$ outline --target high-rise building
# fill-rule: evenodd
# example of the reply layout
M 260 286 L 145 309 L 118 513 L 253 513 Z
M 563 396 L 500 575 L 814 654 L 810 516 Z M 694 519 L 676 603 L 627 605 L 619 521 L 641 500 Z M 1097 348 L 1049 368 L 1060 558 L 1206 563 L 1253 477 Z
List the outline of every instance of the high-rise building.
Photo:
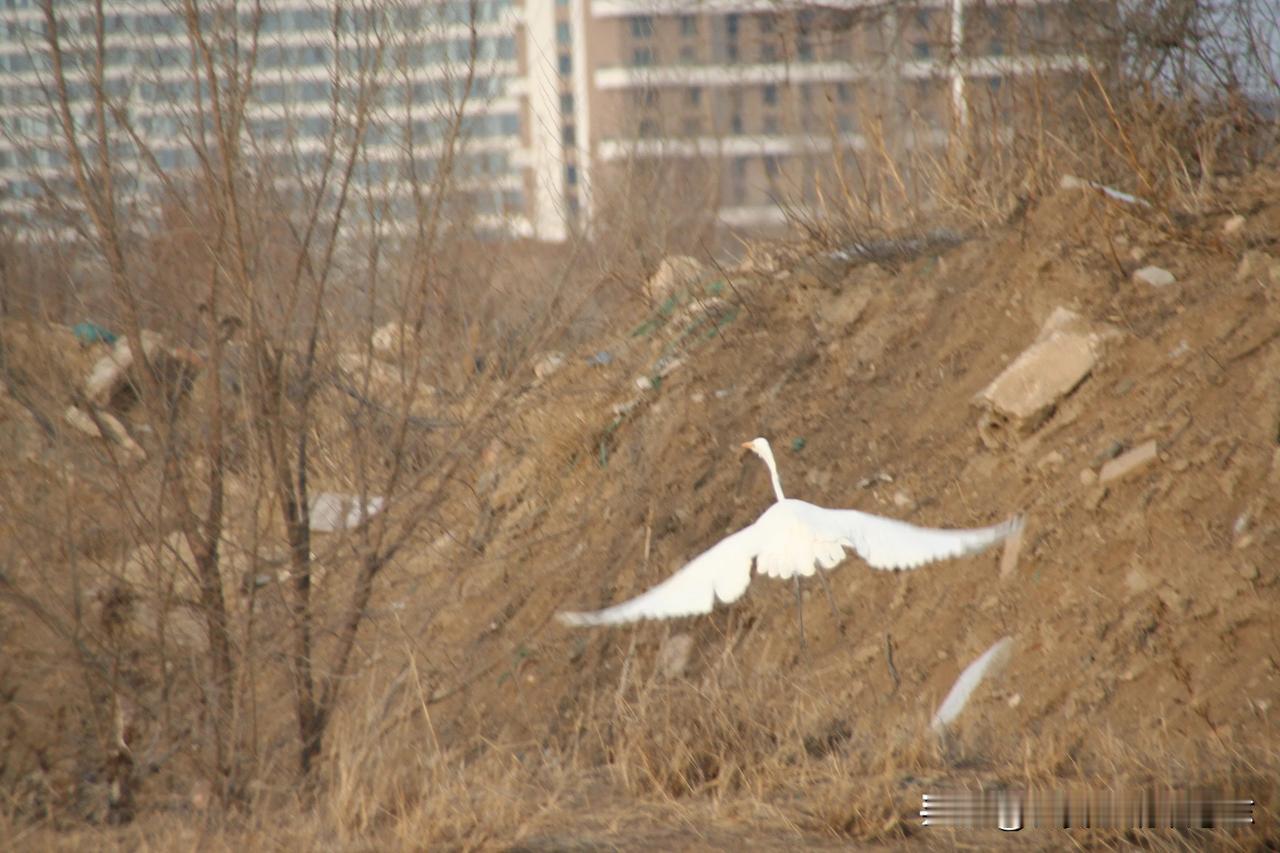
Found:
M 281 168 L 319 166 L 337 122 L 350 119 L 360 68 L 380 68 L 360 176 L 400 201 L 386 208 L 393 219 L 412 196 L 412 182 L 433 177 L 459 106 L 465 100 L 462 153 L 454 160 L 458 204 L 486 229 L 556 241 L 589 224 L 595 199 L 639 169 L 672 169 L 683 183 L 699 186 L 721 224 L 749 228 L 778 224 L 787 206 L 814 202 L 841 158 L 884 143 L 887 126 L 896 146 L 940 145 L 965 117 L 973 98 L 998 94 L 1004 82 L 1029 73 L 1073 72 L 1080 64 L 1055 38 L 1066 2 L 945 0 L 893 3 L 858 0 L 700 0 L 401 0 L 374 11 L 320 0 L 278 0 L 264 4 L 260 20 L 242 3 L 239 42 L 213 47 L 254 67 L 246 124 L 251 149 Z M 145 193 L 158 168 L 178 175 L 197 158 L 191 139 L 198 98 L 188 26 L 176 5 L 155 0 L 118 0 L 104 6 L 103 94 L 112 102 L 108 123 L 127 117 L 129 133 L 116 129 L 112 161 Z M 55 110 L 50 110 L 50 63 L 43 5 L 31 0 L 0 0 L 0 213 L 23 214 L 66 174 Z M 69 112 L 91 127 L 96 19 L 88 2 L 54 3 L 67 73 Z M 137 166 L 140 141 L 150 148 L 156 162 Z

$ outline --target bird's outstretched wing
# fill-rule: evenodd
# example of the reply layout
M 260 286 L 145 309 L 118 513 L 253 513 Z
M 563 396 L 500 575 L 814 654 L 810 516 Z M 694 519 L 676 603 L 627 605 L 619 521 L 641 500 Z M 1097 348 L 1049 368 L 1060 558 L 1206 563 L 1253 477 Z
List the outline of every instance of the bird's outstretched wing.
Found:
M 1021 529 L 1024 520 L 1020 515 L 991 527 L 968 529 L 943 529 L 927 528 L 854 510 L 830 509 L 798 501 L 794 508 L 802 522 L 811 529 L 816 539 L 840 542 L 851 548 L 872 567 L 878 569 L 913 569 L 928 563 L 978 552 L 1002 541 Z
M 591 612 L 561 612 L 556 615 L 565 625 L 578 626 L 616 624 L 648 618 L 671 618 L 712 612 L 715 599 L 727 603 L 737 600 L 745 591 L 750 581 L 752 562 L 759 550 L 759 526 L 758 522 L 729 536 L 685 565 L 660 584 L 634 598 L 603 610 Z

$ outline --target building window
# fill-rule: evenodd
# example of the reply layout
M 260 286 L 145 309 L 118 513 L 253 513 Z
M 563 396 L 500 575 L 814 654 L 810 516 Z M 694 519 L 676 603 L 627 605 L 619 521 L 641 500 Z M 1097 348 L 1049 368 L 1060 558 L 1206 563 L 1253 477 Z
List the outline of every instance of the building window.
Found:
M 777 118 L 773 116 L 766 116 L 763 120 L 763 131 L 765 135 L 778 135 L 779 131 L 779 127 Z
M 841 103 L 849 103 L 851 100 L 851 90 L 849 84 L 841 82 L 837 84 L 837 97 Z
M 702 126 L 701 119 L 694 117 L 689 117 L 684 119 L 682 127 L 684 136 L 689 137 L 695 137 L 700 135 L 702 131 Z
M 735 112 L 731 117 L 731 134 L 740 135 L 743 133 L 743 123 L 741 115 Z
M 728 62 L 736 62 L 739 57 L 739 49 L 736 41 L 727 43 L 725 47 L 725 55 Z
M 653 21 L 651 17 L 646 15 L 632 18 L 630 24 L 632 36 L 636 38 L 647 38 L 653 36 Z
M 559 56 L 559 74 L 566 75 L 572 72 L 572 62 L 571 55 L 567 53 L 561 53 Z
M 697 18 L 692 15 L 682 15 L 680 18 L 680 31 L 683 36 L 695 36 L 698 31 L 698 27 Z
M 570 186 L 574 186 L 577 184 L 578 178 L 576 166 L 572 165 L 566 166 L 565 175 L 566 181 Z
M 761 61 L 767 63 L 772 63 L 777 61 L 778 57 L 778 52 L 776 43 L 772 39 L 764 41 L 761 45 Z
M 562 94 L 560 97 L 560 104 L 562 113 L 571 113 L 575 110 L 574 96 L 571 94 Z
M 778 91 L 776 85 L 770 84 L 763 87 L 762 94 L 763 103 L 767 105 L 776 105 L 778 100 Z
M 571 31 L 569 22 L 562 21 L 557 23 L 556 31 L 558 44 L 565 45 L 571 41 Z
M 686 95 L 685 99 L 687 104 L 691 106 L 696 106 L 700 105 L 702 92 L 701 88 L 697 86 L 686 89 Z
M 771 178 L 776 177 L 779 173 L 779 165 L 776 157 L 772 156 L 766 156 L 764 160 L 764 170 L 766 175 Z
M 639 47 L 634 49 L 633 54 L 633 65 L 639 67 L 652 65 L 654 56 L 651 48 L 647 47 Z
M 680 61 L 683 64 L 696 64 L 696 48 L 690 45 L 681 46 L 679 53 Z
M 567 146 L 572 146 L 576 144 L 575 126 L 571 124 L 566 124 L 562 130 L 562 143 Z
M 918 41 L 913 43 L 912 47 L 914 56 L 919 59 L 924 59 L 929 57 L 932 51 L 931 46 L 927 41 Z
M 775 22 L 772 15 L 766 14 L 759 17 L 759 32 L 766 34 L 773 33 L 775 30 Z
M 740 19 L 739 15 L 735 13 L 731 13 L 726 16 L 725 21 L 725 30 L 728 36 L 735 38 L 739 31 Z
M 651 119 L 643 119 L 639 124 L 638 135 L 643 138 L 650 138 L 658 136 L 658 127 L 655 121 Z

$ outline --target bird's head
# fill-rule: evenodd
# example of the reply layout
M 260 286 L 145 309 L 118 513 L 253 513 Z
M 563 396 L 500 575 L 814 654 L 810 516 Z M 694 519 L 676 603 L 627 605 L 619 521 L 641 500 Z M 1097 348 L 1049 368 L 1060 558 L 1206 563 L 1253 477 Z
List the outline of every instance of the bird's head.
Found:
M 772 453 L 768 440 L 762 437 L 758 437 L 750 441 L 741 443 L 741 447 L 751 451 L 759 456 L 763 459 L 768 460 L 772 458 Z

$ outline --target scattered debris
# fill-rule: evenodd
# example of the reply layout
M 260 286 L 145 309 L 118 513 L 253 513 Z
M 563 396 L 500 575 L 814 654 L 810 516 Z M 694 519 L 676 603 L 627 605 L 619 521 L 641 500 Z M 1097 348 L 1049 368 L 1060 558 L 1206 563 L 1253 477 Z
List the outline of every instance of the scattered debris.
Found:
M 1065 463 L 1065 458 L 1061 452 L 1053 449 L 1040 458 L 1036 464 L 1037 469 L 1043 472 L 1047 472 L 1055 470 L 1060 467 Z
M 790 447 L 793 452 L 800 452 L 806 447 L 806 439 L 803 437 L 796 437 L 791 441 Z
M 1264 284 L 1280 284 L 1280 261 L 1265 252 L 1258 250 L 1249 250 L 1243 253 L 1236 272 L 1237 281 L 1257 280 Z
M 985 444 L 999 443 L 1004 421 L 1011 421 L 1019 432 L 1028 433 L 1035 430 L 1054 410 L 1061 399 L 1072 392 L 1092 371 L 1102 351 L 1104 341 L 1118 334 L 1112 330 L 1092 331 L 1078 314 L 1059 306 L 1046 321 L 1036 341 L 975 398 L 975 404 L 982 406 L 994 417 L 983 418 L 980 428 Z
M 918 236 L 913 236 L 855 241 L 840 249 L 828 252 L 826 257 L 845 262 L 863 261 L 880 262 L 909 260 L 958 245 L 968 239 L 965 234 L 951 229 L 940 228 L 930 230 Z
M 1066 173 L 1061 179 L 1060 184 L 1061 189 L 1091 189 L 1099 192 L 1109 198 L 1128 204 L 1144 207 L 1151 207 L 1150 203 L 1134 195 L 1120 191 L 1097 182 L 1086 180 Z
M 1158 288 L 1164 287 L 1174 284 L 1177 279 L 1172 273 L 1158 266 L 1150 265 L 1133 272 L 1133 280 L 1138 283 Z
M 69 406 L 64 413 L 64 418 L 69 424 L 88 436 L 95 438 L 104 438 L 103 434 L 98 425 L 100 422 L 107 431 L 108 437 L 118 445 L 132 461 L 140 461 L 146 458 L 146 453 L 135 441 L 120 421 L 107 411 L 97 411 L 97 423 L 89 413 L 76 406 Z
M 1005 539 L 1000 565 L 1000 576 L 1002 580 L 1012 577 L 1017 567 L 1023 542 L 1026 535 L 1026 526 L 1024 518 L 1024 523 L 1018 526 L 1013 534 Z
M 83 321 L 72 327 L 72 333 L 83 345 L 102 343 L 113 346 L 118 339 L 117 335 L 99 324 L 89 321 Z
M 120 337 L 114 344 L 111 351 L 96 362 L 85 382 L 85 394 L 90 403 L 100 409 L 119 404 L 118 396 L 130 383 L 129 375 L 136 357 L 128 337 Z M 158 372 L 167 387 L 185 392 L 201 366 L 201 357 L 187 348 L 166 348 L 160 334 L 144 329 L 141 334 L 143 354 Z
M 1105 464 L 1099 473 L 1099 483 L 1106 483 L 1126 476 L 1140 469 L 1153 460 L 1157 458 L 1158 452 L 1156 440 L 1149 440 L 1141 445 L 1113 459 Z
M 1086 468 L 1081 470 L 1079 477 L 1081 485 L 1088 487 L 1096 483 L 1098 479 L 1097 473 L 1090 468 Z
M 1006 637 L 997 642 L 963 671 L 933 717 L 931 725 L 935 732 L 942 734 L 948 725 L 954 721 L 964 709 L 973 693 L 986 677 L 1004 665 L 1010 656 L 1012 645 L 1012 638 Z
M 906 492 L 899 490 L 893 496 L 893 504 L 900 509 L 905 510 L 914 509 L 916 505 L 912 498 Z
M 656 271 L 649 280 L 646 287 L 646 297 L 653 302 L 660 302 L 691 288 L 700 282 L 707 274 L 705 267 L 695 257 L 674 255 L 664 258 Z
M 565 357 L 563 353 L 557 352 L 543 354 L 535 363 L 534 368 L 535 377 L 540 380 L 552 375 L 560 369 L 565 363 Z
M 894 482 L 893 478 L 890 474 L 883 472 L 879 472 L 874 475 L 860 479 L 855 486 L 862 489 L 872 488 L 882 483 L 887 484 Z
M 606 366 L 612 363 L 614 359 L 613 354 L 606 350 L 601 350 L 587 358 L 587 363 L 592 366 Z
M 1224 221 L 1222 228 L 1223 234 L 1228 236 L 1236 234 L 1243 230 L 1246 223 L 1246 219 L 1243 215 L 1235 214 Z
M 397 321 L 391 321 L 376 329 L 370 339 L 371 346 L 375 356 L 385 361 L 393 362 L 399 362 L 403 355 L 413 356 L 419 352 L 417 333 L 409 330 L 405 325 Z
M 690 660 L 693 647 L 693 637 L 687 633 L 677 633 L 666 639 L 662 644 L 657 656 L 657 669 L 666 679 L 674 679 L 682 677 L 686 673 Z
M 653 382 L 646 376 L 639 376 L 634 381 L 636 388 L 642 391 L 652 390 L 653 386 Z
M 371 496 L 364 505 L 364 510 L 362 514 L 359 497 L 353 495 L 331 492 L 321 492 L 312 497 L 309 507 L 310 529 L 315 532 L 338 532 L 357 528 L 362 521 L 371 518 L 382 510 L 385 502 L 382 496 Z

